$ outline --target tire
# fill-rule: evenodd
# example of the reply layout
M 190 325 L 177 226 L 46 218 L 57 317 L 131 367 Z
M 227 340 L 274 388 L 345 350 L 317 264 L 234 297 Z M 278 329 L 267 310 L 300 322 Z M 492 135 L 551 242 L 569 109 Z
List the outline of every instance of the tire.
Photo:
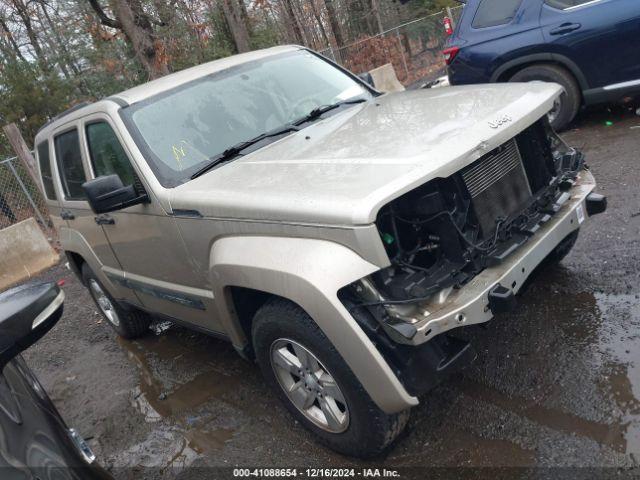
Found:
M 262 306 L 255 315 L 252 326 L 252 339 L 257 361 L 267 382 L 296 419 L 316 436 L 321 443 L 342 454 L 362 458 L 372 458 L 384 452 L 403 430 L 409 417 L 409 410 L 396 414 L 386 415 L 371 399 L 361 384 L 329 340 L 306 312 L 293 303 L 281 298 L 273 298 Z M 284 389 L 282 376 L 289 377 L 296 383 L 305 381 L 308 376 L 297 374 L 299 381 L 286 370 L 274 365 L 272 352 L 297 353 L 301 348 L 315 357 L 317 367 L 326 372 L 319 376 L 319 391 L 313 405 L 304 414 L 302 408 L 296 406 Z M 323 393 L 325 410 L 333 397 L 333 412 L 336 406 L 340 414 L 333 417 L 344 422 L 340 425 L 322 425 L 322 419 L 311 420 L 311 410 L 325 419 L 329 418 L 320 407 Z M 336 389 L 323 389 L 333 384 L 327 378 L 334 380 L 339 395 L 330 396 Z M 291 392 L 309 393 L 301 386 Z M 310 384 L 315 382 L 313 376 Z
M 116 332 L 120 336 L 126 339 L 134 339 L 142 336 L 148 331 L 151 321 L 151 317 L 146 313 L 133 308 L 126 310 L 111 296 L 107 290 L 94 274 L 88 264 L 84 263 L 82 266 L 82 275 L 84 283 L 88 290 L 99 311 L 107 322 Z M 105 296 L 99 299 L 100 292 Z
M 559 98 L 559 103 L 557 106 L 557 113 L 554 115 L 550 114 L 549 119 L 552 127 L 557 131 L 564 129 L 575 117 L 581 105 L 581 91 L 576 81 L 570 72 L 559 66 L 551 64 L 540 64 L 524 68 L 516 73 L 510 78 L 509 82 L 527 82 L 537 80 L 549 82 L 554 82 L 560 84 L 565 90 Z
M 557 264 L 561 262 L 570 252 L 574 246 L 576 242 L 579 235 L 579 230 L 575 230 L 575 231 L 566 236 L 545 259 L 545 262 L 549 264 Z

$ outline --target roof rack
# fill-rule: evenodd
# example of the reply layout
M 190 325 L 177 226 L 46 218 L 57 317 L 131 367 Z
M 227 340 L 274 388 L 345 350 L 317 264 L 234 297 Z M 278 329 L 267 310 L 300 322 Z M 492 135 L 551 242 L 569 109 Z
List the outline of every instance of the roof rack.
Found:
M 87 101 L 83 101 L 71 107 L 50 119 L 44 125 L 38 129 L 38 133 L 52 123 L 64 117 L 73 112 L 91 104 L 92 102 Z

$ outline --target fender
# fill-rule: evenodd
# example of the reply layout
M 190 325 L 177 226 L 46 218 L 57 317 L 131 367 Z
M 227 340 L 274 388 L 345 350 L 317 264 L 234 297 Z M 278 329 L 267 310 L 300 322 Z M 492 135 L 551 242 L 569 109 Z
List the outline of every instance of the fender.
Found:
M 353 251 L 341 245 L 324 240 L 257 236 L 224 237 L 213 244 L 210 255 L 210 273 L 219 312 L 219 318 L 235 345 L 245 342 L 244 336 L 230 313 L 233 309 L 225 292 L 225 287 L 234 286 L 256 289 L 286 298 L 296 303 L 310 315 L 334 346 L 359 380 L 374 402 L 386 413 L 396 413 L 418 404 L 418 400 L 408 394 L 385 360 L 338 298 L 337 293 L 340 288 L 376 271 L 378 267 L 363 259 Z
M 589 86 L 585 77 L 578 65 L 564 55 L 553 53 L 539 53 L 535 54 L 525 55 L 508 61 L 499 66 L 494 72 L 491 77 L 491 82 L 496 83 L 501 76 L 506 72 L 518 66 L 523 66 L 535 63 L 552 62 L 560 64 L 569 70 L 575 77 L 582 91 L 588 90 Z

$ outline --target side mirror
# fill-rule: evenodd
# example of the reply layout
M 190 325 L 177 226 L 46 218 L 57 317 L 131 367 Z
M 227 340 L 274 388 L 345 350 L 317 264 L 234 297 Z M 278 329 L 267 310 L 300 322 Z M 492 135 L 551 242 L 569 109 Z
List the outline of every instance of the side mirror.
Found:
M 356 75 L 361 80 L 366 83 L 370 86 L 374 88 L 375 88 L 374 82 L 372 77 L 370 73 L 368 72 L 364 72 Z
M 112 175 L 102 176 L 85 182 L 82 186 L 87 196 L 87 199 L 93 211 L 97 214 L 106 213 L 126 208 L 130 206 L 146 202 L 149 197 L 145 194 L 139 196 L 132 185 L 124 186 L 120 178 L 116 173 Z
M 10 289 L 0 294 L 0 373 L 8 362 L 20 353 L 35 343 L 51 329 L 62 315 L 64 298 L 64 293 L 54 282 L 44 284 L 28 284 Z

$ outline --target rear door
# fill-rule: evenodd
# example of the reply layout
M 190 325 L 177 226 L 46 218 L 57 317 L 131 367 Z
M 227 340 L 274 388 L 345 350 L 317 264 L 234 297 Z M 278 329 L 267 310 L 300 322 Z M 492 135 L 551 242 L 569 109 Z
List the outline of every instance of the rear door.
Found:
M 97 259 L 97 265 L 94 258 L 85 258 L 96 274 L 100 274 L 103 267 L 120 270 L 121 268 L 102 228 L 96 221 L 96 216 L 90 208 L 81 185 L 88 179 L 86 163 L 81 150 L 81 137 L 80 122 L 76 121 L 64 125 L 55 130 L 52 136 L 52 150 L 58 175 L 58 181 L 59 201 L 63 217 L 67 223 L 67 228 L 60 229 L 60 240 L 64 246 L 67 241 L 64 236 L 67 235 L 70 243 L 83 242 L 88 250 L 92 251 Z M 129 300 L 138 303 L 136 298 L 127 290 L 112 284 L 112 293 L 116 298 Z
M 546 0 L 540 16 L 543 33 L 552 53 L 564 55 L 574 62 L 582 70 L 590 89 L 604 87 L 636 80 L 640 80 L 640 49 L 638 45 L 640 37 L 640 2 L 636 0 Z

